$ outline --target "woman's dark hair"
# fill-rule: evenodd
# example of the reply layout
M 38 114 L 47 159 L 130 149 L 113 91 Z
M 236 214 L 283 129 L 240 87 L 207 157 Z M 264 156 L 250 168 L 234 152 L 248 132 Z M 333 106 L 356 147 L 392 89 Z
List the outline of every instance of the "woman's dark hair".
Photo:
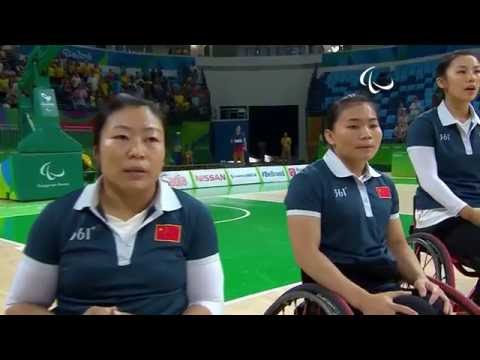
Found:
M 461 56 L 472 56 L 478 59 L 478 55 L 472 52 L 468 51 L 456 51 L 446 55 L 441 58 L 439 63 L 437 66 L 435 74 L 435 79 L 439 77 L 444 77 L 448 69 L 453 61 L 457 58 Z M 437 106 L 444 100 L 445 96 L 444 91 L 436 85 L 436 89 L 433 96 L 432 104 L 435 108 Z
M 353 105 L 361 103 L 368 103 L 377 113 L 377 106 L 375 102 L 368 96 L 354 93 L 343 97 L 333 103 L 329 109 L 325 118 L 322 123 L 322 135 L 324 136 L 325 130 L 333 130 L 334 125 L 337 120 L 342 112 L 347 108 Z
M 100 140 L 101 132 L 109 116 L 118 111 L 131 107 L 140 107 L 145 106 L 158 118 L 163 128 L 164 127 L 165 115 L 156 104 L 150 101 L 138 98 L 128 94 L 122 93 L 115 96 L 105 103 L 102 106 L 99 111 L 92 120 L 93 124 L 93 133 L 94 131 L 93 145 L 98 147 Z

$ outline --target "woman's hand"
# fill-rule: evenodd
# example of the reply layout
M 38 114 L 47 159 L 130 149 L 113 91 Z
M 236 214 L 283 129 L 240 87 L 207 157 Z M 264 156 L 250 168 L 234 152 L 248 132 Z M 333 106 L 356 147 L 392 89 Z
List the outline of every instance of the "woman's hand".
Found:
M 404 305 L 397 304 L 393 301 L 396 297 L 404 295 L 411 295 L 411 292 L 401 291 L 392 291 L 390 292 L 386 292 L 374 294 L 369 294 L 360 304 L 360 309 L 364 315 L 394 315 L 398 313 L 409 315 L 418 315 L 418 313 L 412 309 Z
M 130 314 L 119 311 L 117 307 L 106 307 L 94 306 L 89 308 L 88 308 L 84 314 L 82 315 L 130 315 Z
M 452 310 L 452 305 L 448 298 L 442 290 L 435 284 L 429 280 L 425 277 L 421 277 L 415 281 L 413 285 L 417 290 L 421 297 L 426 297 L 429 291 L 431 293 L 429 301 L 430 305 L 434 304 L 440 298 L 443 302 L 443 310 L 446 315 L 451 314 Z

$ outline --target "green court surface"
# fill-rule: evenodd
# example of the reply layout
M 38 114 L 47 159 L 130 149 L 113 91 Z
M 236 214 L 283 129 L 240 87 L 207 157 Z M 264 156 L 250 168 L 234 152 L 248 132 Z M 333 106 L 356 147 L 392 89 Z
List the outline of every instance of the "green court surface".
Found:
M 199 189 L 185 191 L 207 204 L 215 221 L 219 242 L 221 257 L 225 275 L 225 299 L 229 300 L 300 281 L 300 273 L 294 262 L 288 238 L 285 209 L 282 200 L 289 183 L 275 183 L 271 184 L 247 185 L 230 187 Z M 0 201 L 0 238 L 22 243 L 26 242 L 29 230 L 39 213 L 49 202 L 20 203 Z M 402 213 L 401 218 L 405 232 L 411 222 L 411 215 Z

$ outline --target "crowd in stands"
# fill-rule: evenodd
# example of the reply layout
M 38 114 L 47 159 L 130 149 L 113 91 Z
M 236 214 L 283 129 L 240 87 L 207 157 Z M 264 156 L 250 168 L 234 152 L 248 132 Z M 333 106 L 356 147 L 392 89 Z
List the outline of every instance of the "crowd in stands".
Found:
M 26 60 L 25 56 L 18 54 L 15 47 L 10 45 L 0 46 L 0 106 L 7 108 L 13 108 L 17 107 L 17 94 L 16 96 L 17 85 L 26 64 Z
M 115 71 L 111 68 L 107 70 L 96 64 L 72 60 L 60 55 L 50 63 L 45 75 L 49 76 L 51 85 L 55 89 L 58 105 L 61 110 L 78 110 L 93 111 L 111 96 L 120 93 L 126 93 L 158 103 L 162 110 L 171 117 L 177 114 L 189 114 L 193 117 L 210 117 L 210 94 L 202 78 L 203 74 L 194 66 L 180 69 L 177 78 L 164 76 L 162 69 L 158 68 L 145 71 L 138 71 L 134 74 L 128 73 L 124 70 Z M 15 46 L 1 46 L 0 51 L 0 106 L 12 108 L 17 106 L 16 84 L 20 78 L 26 64 L 26 57 L 17 53 Z
M 152 69 L 146 72 L 138 71 L 134 74 L 129 74 L 124 70 L 116 72 L 110 68 L 108 71 L 103 71 L 98 64 L 86 63 L 60 57 L 52 61 L 48 69 L 48 75 L 55 90 L 60 108 L 64 110 L 91 110 L 95 109 L 111 96 L 120 93 L 128 93 L 134 96 L 147 99 L 158 103 L 162 110 L 169 115 L 190 112 L 194 115 L 207 116 L 210 112 L 210 93 L 201 78 L 201 74 L 195 67 L 185 68 L 179 71 L 178 78 L 171 78 L 164 76 L 161 69 Z

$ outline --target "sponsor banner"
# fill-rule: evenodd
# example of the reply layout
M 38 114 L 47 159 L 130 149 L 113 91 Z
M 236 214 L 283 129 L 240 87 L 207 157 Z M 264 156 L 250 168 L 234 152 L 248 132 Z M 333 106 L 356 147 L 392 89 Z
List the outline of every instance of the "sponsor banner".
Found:
M 291 180 L 294 176 L 300 172 L 306 167 L 309 165 L 288 165 L 290 166 L 285 166 L 285 167 L 287 171 L 288 180 Z
M 257 171 L 255 167 L 247 167 L 243 168 L 230 168 L 225 170 L 230 178 L 231 184 L 232 185 L 252 184 L 261 183 L 260 178 Z
M 262 180 L 264 183 L 277 182 L 281 182 L 288 181 L 285 169 L 283 166 L 266 166 L 262 167 L 258 167 L 259 172 Z
M 167 181 L 171 187 L 178 189 L 190 189 L 194 188 L 193 182 L 189 171 L 168 171 L 162 173 L 162 180 Z
M 195 186 L 198 188 L 210 187 L 219 186 L 227 186 L 229 185 L 226 173 L 224 169 L 211 169 L 209 170 L 197 170 L 191 171 Z

